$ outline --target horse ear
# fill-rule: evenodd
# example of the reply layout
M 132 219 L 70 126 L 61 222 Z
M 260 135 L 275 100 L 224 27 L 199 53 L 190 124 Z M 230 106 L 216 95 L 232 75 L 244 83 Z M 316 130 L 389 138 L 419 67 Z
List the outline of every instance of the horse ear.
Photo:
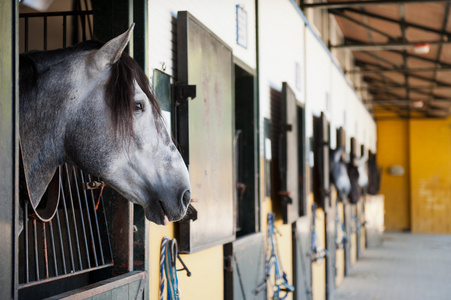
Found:
M 109 41 L 98 50 L 94 54 L 93 59 L 98 70 L 102 70 L 111 65 L 115 63 L 121 56 L 131 37 L 132 32 L 135 25 L 134 22 L 127 31 Z

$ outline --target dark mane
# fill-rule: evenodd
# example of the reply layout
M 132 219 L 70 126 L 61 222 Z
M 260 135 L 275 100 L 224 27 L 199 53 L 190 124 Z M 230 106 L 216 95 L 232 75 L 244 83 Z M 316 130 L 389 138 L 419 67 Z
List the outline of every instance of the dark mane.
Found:
M 135 109 L 134 96 L 135 90 L 134 82 L 136 82 L 150 100 L 153 112 L 155 118 L 161 118 L 161 112 L 158 104 L 150 88 L 149 80 L 142 69 L 136 61 L 124 52 L 119 60 L 111 66 L 111 73 L 105 91 L 106 100 L 110 106 L 116 134 L 123 139 L 127 139 L 133 136 L 133 116 Z
M 161 118 L 161 112 L 158 104 L 151 90 L 149 79 L 137 62 L 126 53 L 124 51 L 122 56 L 116 63 L 111 66 L 111 73 L 105 88 L 105 98 L 110 110 L 114 126 L 116 137 L 125 140 L 130 139 L 133 135 L 133 116 L 135 109 L 134 97 L 135 91 L 134 81 L 138 84 L 150 101 L 155 118 Z M 48 51 L 37 51 L 21 54 L 19 58 L 19 84 L 21 92 L 32 91 L 36 84 L 39 73 L 36 66 L 36 62 L 46 57 L 51 57 L 50 61 L 54 63 L 64 60 L 71 56 L 85 52 L 100 49 L 105 43 L 95 40 L 89 40 L 64 49 L 60 49 Z

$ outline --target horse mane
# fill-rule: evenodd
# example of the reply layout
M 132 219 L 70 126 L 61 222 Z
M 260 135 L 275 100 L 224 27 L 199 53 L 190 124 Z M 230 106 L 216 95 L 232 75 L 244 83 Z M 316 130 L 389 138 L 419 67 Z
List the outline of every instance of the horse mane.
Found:
M 119 60 L 112 65 L 109 77 L 105 87 L 105 98 L 110 110 L 116 137 L 125 140 L 131 139 L 134 135 L 133 124 L 133 116 L 135 109 L 134 97 L 135 93 L 135 81 L 146 95 L 151 103 L 153 113 L 155 118 L 161 118 L 161 110 L 151 90 L 150 83 L 148 78 L 138 63 L 132 58 L 127 53 L 123 52 Z M 44 55 L 51 56 L 54 63 L 64 60 L 73 55 L 80 54 L 84 52 L 100 49 L 105 43 L 97 40 L 88 40 L 67 48 L 47 51 L 34 51 L 26 53 L 20 55 L 19 60 L 19 86 L 21 92 L 31 92 L 36 85 L 40 73 L 37 69 L 35 60 L 45 57 Z

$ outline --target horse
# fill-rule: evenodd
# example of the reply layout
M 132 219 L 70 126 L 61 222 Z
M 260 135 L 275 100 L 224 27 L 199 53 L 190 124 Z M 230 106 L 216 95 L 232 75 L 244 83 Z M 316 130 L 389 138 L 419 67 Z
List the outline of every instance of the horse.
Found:
M 34 207 L 38 205 L 58 166 L 64 163 L 69 163 L 101 179 L 128 200 L 143 207 L 148 220 L 160 225 L 166 225 L 171 221 L 178 221 L 184 216 L 191 201 L 189 172 L 166 126 L 147 77 L 136 61 L 123 51 L 129 42 L 133 29 L 134 23 L 127 31 L 107 42 L 87 41 L 68 48 L 48 51 L 32 51 L 19 56 L 19 138 L 29 199 Z
M 329 154 L 330 160 L 329 158 L 330 164 L 330 177 L 332 182 L 337 189 L 338 194 L 339 198 L 346 197 L 350 193 L 351 189 L 351 185 L 346 166 L 346 163 L 343 161 L 342 156 L 344 151 L 344 147 L 339 147 L 335 149 L 330 149 Z

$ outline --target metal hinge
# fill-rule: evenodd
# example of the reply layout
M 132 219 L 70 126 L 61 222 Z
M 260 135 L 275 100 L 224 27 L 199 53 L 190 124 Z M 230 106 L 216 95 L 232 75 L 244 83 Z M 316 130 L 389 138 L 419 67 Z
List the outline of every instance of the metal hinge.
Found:
M 174 89 L 174 99 L 176 103 L 181 103 L 179 102 L 187 101 L 189 97 L 190 98 L 192 99 L 196 98 L 196 85 L 180 84 L 175 84 Z
M 228 272 L 233 272 L 233 256 L 231 255 L 227 256 L 225 256 L 224 259 L 224 270 Z

